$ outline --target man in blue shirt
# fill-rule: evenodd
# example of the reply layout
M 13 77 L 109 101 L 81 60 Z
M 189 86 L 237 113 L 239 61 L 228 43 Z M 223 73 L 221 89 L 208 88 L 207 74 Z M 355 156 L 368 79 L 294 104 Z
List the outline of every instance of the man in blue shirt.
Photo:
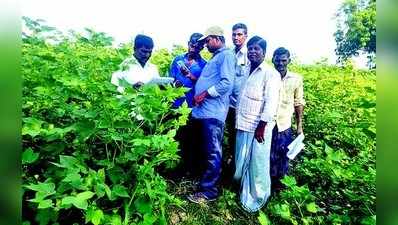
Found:
M 174 82 L 176 87 L 180 87 L 182 86 L 191 89 L 185 93 L 185 97 L 178 98 L 174 103 L 172 107 L 176 108 L 180 107 L 185 100 L 187 103 L 189 108 L 193 108 L 194 86 L 201 73 L 203 69 L 207 62 L 201 57 L 200 52 L 203 48 L 203 44 L 198 43 L 198 39 L 202 37 L 203 35 L 199 33 L 193 33 L 190 37 L 188 44 L 188 52 L 182 55 L 177 56 L 173 61 L 171 65 L 170 72 L 170 76 L 176 80 Z
M 204 35 L 199 33 L 192 33 L 188 42 L 188 52 L 184 54 L 177 56 L 173 61 L 170 68 L 170 76 L 174 78 L 175 87 L 182 87 L 191 88 L 185 93 L 185 97 L 177 98 L 173 104 L 173 108 L 178 108 L 186 101 L 189 108 L 193 108 L 193 100 L 195 91 L 194 86 L 202 71 L 206 64 L 206 61 L 201 57 L 200 52 L 203 48 L 203 43 L 199 43 L 198 40 Z M 197 136 L 198 125 L 189 120 L 187 125 L 180 127 L 177 132 L 176 140 L 178 140 L 181 151 L 179 153 L 182 159 L 180 164 L 176 171 L 177 172 L 176 177 L 180 177 L 184 176 L 195 179 L 200 173 L 200 168 L 202 167 L 200 158 L 203 158 L 197 146 L 193 144 Z
M 225 48 L 225 39 L 223 35 L 223 30 L 219 27 L 215 26 L 207 29 L 204 36 L 199 40 L 203 40 L 207 48 L 213 55 L 204 68 L 195 86 L 195 91 L 194 102 L 195 106 L 192 110 L 192 118 L 201 124 L 200 136 L 197 138 L 206 157 L 206 167 L 199 184 L 199 191 L 188 196 L 189 200 L 196 203 L 211 201 L 216 199 L 218 195 L 217 183 L 220 177 L 221 169 L 223 132 L 226 118 L 229 106 L 229 97 L 232 90 L 235 73 L 235 57 L 232 51 Z

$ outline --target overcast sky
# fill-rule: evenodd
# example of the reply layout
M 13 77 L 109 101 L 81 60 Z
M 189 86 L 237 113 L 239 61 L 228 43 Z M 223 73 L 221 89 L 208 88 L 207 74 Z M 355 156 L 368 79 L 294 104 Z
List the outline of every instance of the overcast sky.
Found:
M 244 22 L 248 27 L 249 36 L 256 35 L 263 37 L 268 42 L 267 59 L 271 57 L 273 50 L 281 46 L 288 48 L 302 63 L 310 63 L 323 57 L 328 57 L 333 64 L 336 58 L 334 51 L 336 46 L 333 35 L 336 29 L 336 22 L 333 17 L 343 0 L 256 0 L 226 1 L 208 0 L 194 1 L 172 0 L 167 1 L 163 0 L 84 0 L 20 0 L 22 15 L 35 19 L 43 19 L 47 21 L 47 25 L 54 26 L 63 32 L 72 29 L 80 31 L 85 27 L 92 28 L 97 31 L 102 31 L 115 38 L 115 42 L 130 42 L 137 33 L 144 33 L 153 37 L 155 44 L 155 48 L 169 48 L 174 44 L 186 45 L 187 40 L 191 33 L 196 32 L 204 33 L 205 28 L 214 25 L 219 25 L 224 29 L 227 42 L 227 46 L 231 46 L 231 28 L 234 23 Z

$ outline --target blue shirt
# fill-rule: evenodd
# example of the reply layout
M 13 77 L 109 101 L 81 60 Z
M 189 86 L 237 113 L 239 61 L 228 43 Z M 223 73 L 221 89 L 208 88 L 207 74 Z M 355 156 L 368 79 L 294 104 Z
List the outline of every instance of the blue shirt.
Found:
M 184 101 L 186 101 L 188 105 L 188 107 L 192 108 L 193 106 L 194 88 L 196 81 L 192 81 L 189 77 L 188 79 L 185 75 L 183 75 L 179 68 L 178 62 L 181 61 L 185 64 L 190 71 L 192 75 L 199 79 L 200 76 L 202 71 L 206 64 L 206 62 L 203 58 L 199 56 L 199 59 L 191 65 L 189 65 L 188 60 L 188 53 L 182 55 L 180 55 L 175 58 L 172 63 L 170 69 L 170 76 L 182 83 L 184 87 L 188 88 L 192 88 L 187 92 L 185 93 L 185 97 L 183 97 L 176 99 L 173 105 L 174 108 L 178 108 L 182 105 Z
M 232 91 L 233 84 L 235 73 L 235 68 L 236 60 L 233 52 L 223 47 L 215 52 L 211 60 L 205 66 L 195 86 L 195 96 L 207 90 L 209 94 L 202 103 L 192 109 L 192 116 L 199 119 L 212 118 L 225 122 L 226 117 L 229 107 L 229 97 Z

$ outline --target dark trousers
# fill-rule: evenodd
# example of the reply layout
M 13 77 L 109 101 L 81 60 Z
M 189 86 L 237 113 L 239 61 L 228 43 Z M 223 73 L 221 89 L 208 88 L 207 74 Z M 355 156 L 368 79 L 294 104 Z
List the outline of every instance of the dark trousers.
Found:
M 293 140 L 292 129 L 290 128 L 279 133 L 276 125 L 273 129 L 271 147 L 270 162 L 270 166 L 271 182 L 275 185 L 280 185 L 280 180 L 287 174 L 289 165 L 289 159 L 286 155 L 289 150 L 288 146 Z
M 200 191 L 204 193 L 208 197 L 212 198 L 218 196 L 218 190 L 217 186 L 220 176 L 221 172 L 222 152 L 222 142 L 224 127 L 224 123 L 216 119 L 197 119 L 201 126 L 201 130 L 202 150 L 206 157 L 205 170 L 202 176 L 200 183 Z
M 236 135 L 237 131 L 235 127 L 236 119 L 236 113 L 235 109 L 230 107 L 227 115 L 225 127 L 225 136 L 227 137 L 227 141 L 223 155 L 224 160 L 223 167 L 225 174 L 228 178 L 232 177 L 235 170 L 235 155 Z
M 186 125 L 179 128 L 176 135 L 176 138 L 179 143 L 181 151 L 179 153 L 181 160 L 179 168 L 178 167 L 179 176 L 187 176 L 190 178 L 196 179 L 201 176 L 205 168 L 205 156 L 202 150 L 202 143 L 201 139 L 202 133 L 201 131 L 202 129 L 200 121 L 191 117 L 190 117 Z

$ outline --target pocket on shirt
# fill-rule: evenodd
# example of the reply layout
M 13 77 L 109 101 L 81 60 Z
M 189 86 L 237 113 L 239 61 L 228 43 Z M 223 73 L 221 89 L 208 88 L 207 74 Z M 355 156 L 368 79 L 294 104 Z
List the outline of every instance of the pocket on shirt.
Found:
M 262 106 L 262 100 L 261 100 L 250 98 L 246 96 L 242 96 L 244 99 L 240 103 L 239 108 L 240 106 L 240 111 L 246 115 L 256 116 L 254 117 L 256 117 L 260 115 L 260 113 Z
M 263 92 L 261 88 L 257 87 L 247 87 L 247 91 L 246 89 L 245 95 L 248 99 L 256 101 L 262 101 L 263 99 Z

